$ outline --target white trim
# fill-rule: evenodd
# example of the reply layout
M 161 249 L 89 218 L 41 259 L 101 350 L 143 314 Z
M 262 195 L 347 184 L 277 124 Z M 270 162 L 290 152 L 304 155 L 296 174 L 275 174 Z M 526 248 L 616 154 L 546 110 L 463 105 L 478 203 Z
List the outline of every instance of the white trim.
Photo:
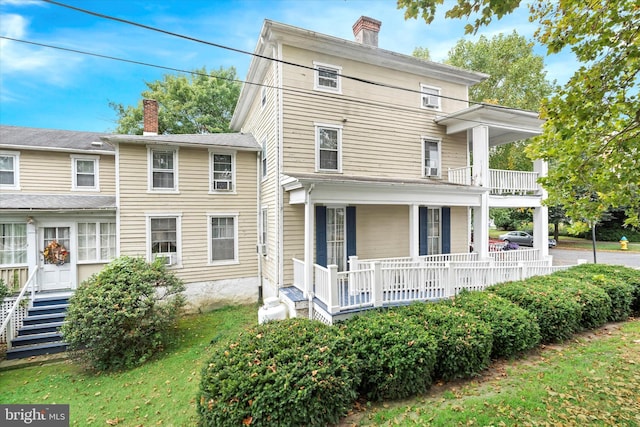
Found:
M 314 71 L 314 90 L 319 91 L 342 94 L 341 85 L 341 80 L 342 67 L 330 64 L 322 63 L 317 61 L 313 61 Z M 320 85 L 319 82 L 320 78 L 319 73 L 320 68 L 336 72 L 336 88 L 329 87 Z
M 267 179 L 269 170 L 268 169 L 268 138 L 264 136 L 262 143 L 261 142 L 262 150 L 260 153 L 260 171 L 261 183 Z
M 259 227 L 259 244 L 261 245 L 261 249 L 259 253 L 264 256 L 268 256 L 268 245 L 269 241 L 268 237 L 269 227 L 269 214 L 268 205 L 263 205 L 260 210 Z
M 424 84 L 420 84 L 420 89 L 421 93 L 420 100 L 420 108 L 425 109 L 436 111 L 441 111 L 442 107 L 441 88 Z M 426 89 L 438 92 L 435 94 L 425 93 L 425 89 Z M 425 98 L 429 101 L 429 105 L 425 105 Z M 434 98 L 437 102 L 435 104 L 433 101 Z
M 100 157 L 96 155 L 82 155 L 72 154 L 70 155 L 72 166 L 72 191 L 87 191 L 98 192 L 100 191 L 99 176 L 99 165 Z M 94 167 L 93 175 L 94 177 L 94 186 L 77 186 L 77 176 L 78 172 L 77 167 L 77 160 L 89 161 L 93 161 Z
M 263 86 L 261 90 L 261 98 L 260 96 L 261 110 L 263 110 L 264 109 L 267 103 L 267 87 L 265 86 Z
M 179 194 L 179 147 L 173 146 L 165 146 L 147 145 L 147 167 L 148 187 L 147 192 L 150 193 Z M 174 188 L 153 188 L 153 151 L 164 152 L 173 152 L 173 160 Z
M 422 172 L 421 173 L 423 177 L 432 178 L 438 178 L 438 179 L 442 177 L 442 139 L 421 135 L 422 156 L 422 160 L 421 165 Z M 438 148 L 437 153 L 438 156 L 436 170 L 437 168 L 437 174 L 427 174 L 425 163 L 426 159 L 426 142 L 436 143 Z
M 232 150 L 209 149 L 209 194 L 237 194 L 236 165 L 236 152 Z M 217 154 L 222 155 L 226 155 L 231 156 L 231 190 L 226 190 L 222 189 L 222 190 L 214 188 L 214 172 L 213 168 L 214 164 L 214 156 Z
M 176 263 L 171 267 L 182 267 L 182 246 L 181 227 L 182 213 L 178 212 L 145 212 L 146 244 L 145 242 L 146 257 L 147 261 L 151 262 L 153 261 L 152 256 L 153 256 L 151 246 L 151 219 L 166 218 L 176 218 L 176 256 L 177 258 Z
M 78 264 L 84 264 L 107 263 L 111 261 L 117 257 L 117 239 L 118 241 L 117 229 L 115 220 L 104 220 L 102 219 L 89 221 L 80 219 L 76 221 L 76 243 L 77 251 L 76 258 Z M 80 233 L 80 224 L 91 224 L 95 225 L 95 231 L 93 236 L 95 237 L 95 245 L 91 248 L 96 250 L 96 256 L 92 259 L 80 260 L 80 243 L 79 239 Z M 101 227 L 103 225 L 114 224 L 115 231 L 115 235 L 114 258 L 102 258 L 101 253 L 103 248 L 102 245 L 102 236 Z
M 320 123 L 314 122 L 315 132 L 315 172 L 325 172 L 342 173 L 342 132 L 343 126 L 341 125 Z M 331 129 L 337 131 L 337 169 L 324 169 L 320 167 L 320 129 Z
M 208 253 L 207 260 L 207 264 L 211 266 L 228 265 L 239 264 L 239 212 L 206 212 L 207 220 L 207 247 Z M 228 260 L 212 261 L 212 248 L 211 244 L 212 238 L 212 227 L 211 220 L 214 218 L 234 218 L 234 259 Z
M 13 164 L 14 182 L 12 185 L 4 184 L 0 184 L 0 189 L 7 190 L 20 190 L 20 152 L 16 151 L 0 150 L 0 156 L 14 157 Z

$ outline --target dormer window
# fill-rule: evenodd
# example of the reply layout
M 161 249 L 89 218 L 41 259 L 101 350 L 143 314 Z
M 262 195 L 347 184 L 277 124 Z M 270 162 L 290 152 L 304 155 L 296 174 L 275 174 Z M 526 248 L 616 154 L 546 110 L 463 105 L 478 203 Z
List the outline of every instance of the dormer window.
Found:
M 317 90 L 341 93 L 341 81 L 340 76 L 342 67 L 314 62 L 315 73 L 314 89 Z
M 440 94 L 441 92 L 439 88 L 429 86 L 425 85 L 421 85 L 421 107 L 423 108 L 435 110 L 441 110 L 441 98 Z

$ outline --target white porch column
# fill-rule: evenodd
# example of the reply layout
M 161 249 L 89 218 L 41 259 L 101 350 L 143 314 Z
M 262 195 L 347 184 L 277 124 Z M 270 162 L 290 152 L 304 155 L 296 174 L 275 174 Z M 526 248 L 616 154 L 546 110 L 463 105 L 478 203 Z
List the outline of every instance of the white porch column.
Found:
M 312 201 L 310 191 L 308 191 L 306 196 L 305 205 L 304 240 L 304 296 L 308 298 L 313 290 L 313 257 L 315 226 L 315 216 L 314 205 Z
M 37 226 L 36 221 L 29 217 L 27 220 L 27 254 L 28 274 L 29 276 L 34 272 L 38 265 L 38 260 L 39 254 L 37 234 Z M 36 278 L 36 282 L 38 282 L 38 278 Z
M 410 256 L 412 259 L 417 260 L 419 256 L 419 205 L 409 205 L 409 227 L 410 237 L 409 235 Z
M 474 217 L 473 221 L 474 237 L 474 249 L 479 255 L 480 260 L 488 258 L 489 254 L 489 190 L 491 186 L 489 179 L 489 128 L 485 125 L 480 125 L 472 128 L 473 180 L 474 184 L 478 186 L 484 187 L 488 190 L 481 196 L 481 206 L 473 208 Z
M 549 256 L 548 239 L 548 207 L 544 204 L 540 207 L 534 209 L 533 220 L 533 231 L 534 249 L 540 250 L 541 258 L 543 261 Z M 544 160 L 538 159 L 534 161 L 534 172 L 538 172 L 538 177 L 545 177 L 548 173 L 548 163 Z M 547 199 L 548 195 L 547 191 L 544 188 L 540 187 L 541 194 L 543 203 Z

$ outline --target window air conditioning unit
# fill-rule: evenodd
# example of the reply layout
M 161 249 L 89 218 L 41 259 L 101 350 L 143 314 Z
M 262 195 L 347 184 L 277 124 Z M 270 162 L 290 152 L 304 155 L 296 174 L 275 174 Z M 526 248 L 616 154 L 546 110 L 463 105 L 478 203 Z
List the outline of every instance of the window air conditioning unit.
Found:
M 162 253 L 158 254 L 156 254 L 155 259 L 156 259 L 160 258 L 164 260 L 164 264 L 168 266 L 175 265 L 177 259 L 176 254 Z
M 266 256 L 267 254 L 267 245 L 265 244 L 258 244 L 257 247 L 257 253 L 263 256 Z
M 433 176 L 438 176 L 438 169 L 436 168 L 427 168 L 426 171 L 426 176 L 430 176 L 435 177 Z

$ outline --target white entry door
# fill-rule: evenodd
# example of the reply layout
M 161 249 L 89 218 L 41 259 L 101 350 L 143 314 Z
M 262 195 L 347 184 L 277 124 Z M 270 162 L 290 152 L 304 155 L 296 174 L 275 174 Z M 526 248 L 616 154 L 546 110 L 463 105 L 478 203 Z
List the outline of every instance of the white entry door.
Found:
M 39 253 L 41 265 L 40 291 L 48 291 L 70 289 L 73 287 L 75 266 L 75 257 L 71 250 L 71 228 L 68 226 L 53 226 L 40 228 L 40 251 Z M 46 248 L 49 248 L 49 254 L 53 250 L 56 254 L 45 257 L 44 253 Z

